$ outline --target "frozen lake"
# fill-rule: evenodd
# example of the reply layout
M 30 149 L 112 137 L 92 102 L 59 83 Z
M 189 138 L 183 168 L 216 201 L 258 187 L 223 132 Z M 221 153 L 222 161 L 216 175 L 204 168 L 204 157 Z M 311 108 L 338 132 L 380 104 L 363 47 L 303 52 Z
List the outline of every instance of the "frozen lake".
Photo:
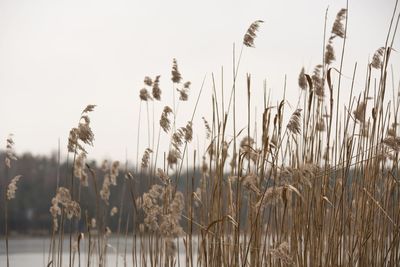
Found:
M 47 266 L 49 259 L 49 247 L 50 241 L 49 237 L 22 237 L 18 238 L 11 238 L 9 241 L 9 253 L 10 267 Z M 128 237 L 127 243 L 126 264 L 124 262 L 125 238 L 120 238 L 119 243 L 119 251 L 118 266 L 133 266 L 132 261 L 132 256 L 131 252 L 132 246 L 132 239 Z M 117 266 L 117 256 L 116 252 L 117 244 L 117 237 L 109 239 L 108 245 L 107 260 L 107 266 Z M 62 263 L 63 261 L 63 267 L 69 265 L 69 239 L 67 235 L 63 245 L 64 249 Z M 87 266 L 87 241 L 82 239 L 81 246 L 81 266 Z M 0 267 L 6 266 L 6 254 L 4 237 L 2 236 L 0 246 Z M 185 267 L 185 257 L 184 252 L 179 257 L 180 265 Z M 92 256 L 91 266 L 98 266 L 97 262 L 97 258 Z M 74 262 L 74 266 L 79 266 L 78 259 L 78 255 L 76 252 Z M 180 250 L 183 251 L 183 243 L 180 241 Z M 142 265 L 139 261 L 138 266 Z

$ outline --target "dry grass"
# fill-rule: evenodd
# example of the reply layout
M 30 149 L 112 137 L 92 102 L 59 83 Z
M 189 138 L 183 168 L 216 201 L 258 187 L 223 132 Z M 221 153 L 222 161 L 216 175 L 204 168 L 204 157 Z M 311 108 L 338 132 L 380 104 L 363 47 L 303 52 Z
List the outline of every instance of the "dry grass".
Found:
M 247 75 L 248 131 L 236 130 L 235 92 L 241 52 L 235 70 L 228 108 L 218 101 L 213 78 L 212 100 L 213 118 L 209 122 L 203 117 L 207 144 L 207 151 L 190 150 L 188 145 L 193 137 L 192 123 L 203 84 L 193 110 L 193 115 L 186 125 L 177 128 L 176 119 L 180 101 L 188 101 L 190 82 L 184 82 L 175 59 L 171 70 L 173 87 L 179 94 L 171 105 L 164 108 L 159 120 L 158 143 L 154 142 L 156 120 L 149 117 L 148 102 L 161 99 L 160 76 L 144 79 L 145 86 L 152 88 L 152 96 L 146 87 L 139 91 L 140 103 L 145 102 L 147 109 L 148 146 L 143 155 L 140 169 L 130 173 L 125 167 L 124 189 L 130 196 L 130 203 L 124 203 L 122 195 L 119 207 L 109 206 L 110 186 L 116 185 L 120 163 L 103 164 L 104 179 L 99 179 L 94 171 L 85 163 L 86 151 L 84 146 L 94 144 L 89 115 L 95 107 L 90 105 L 83 111 L 77 128 L 71 129 L 68 148 L 74 159 L 69 188 L 58 188 L 50 210 L 53 220 L 49 266 L 63 266 L 62 246 L 66 224 L 70 222 L 70 251 L 69 266 L 76 264 L 74 251 L 78 251 L 79 265 L 105 266 L 111 229 L 106 225 L 111 216 L 119 216 L 118 237 L 122 234 L 133 239 L 131 249 L 125 244 L 124 253 L 117 249 L 125 264 L 132 266 L 179 266 L 182 262 L 187 266 L 397 266 L 400 261 L 400 217 L 399 164 L 400 138 L 397 134 L 400 93 L 393 88 L 395 98 L 388 102 L 387 71 L 398 21 L 394 20 L 397 9 L 396 5 L 386 44 L 375 52 L 366 75 L 365 90 L 355 97 L 352 86 L 349 102 L 341 111 L 339 104 L 340 81 L 347 33 L 347 9 L 340 10 L 324 47 L 322 63 L 309 74 L 302 68 L 298 79 L 304 101 L 300 101 L 289 120 L 285 122 L 285 97 L 274 107 L 265 96 L 263 113 L 256 122 L 261 126 L 259 135 L 251 133 L 251 80 L 251 76 Z M 80 205 L 80 186 L 88 186 L 88 179 L 92 179 L 96 196 L 95 218 L 89 218 L 87 210 L 84 217 Z M 256 20 L 249 28 L 244 37 L 242 49 L 251 49 L 262 21 Z M 83 236 L 88 239 L 88 263 L 81 263 L 80 242 Z M 159 147 L 161 133 L 170 140 L 169 151 L 161 153 Z M 137 190 L 137 183 L 145 184 L 149 190 L 140 196 Z M 233 138 L 226 134 L 228 120 L 233 123 Z M 79 222 L 86 225 L 87 233 L 80 233 L 77 226 Z M 201 175 L 190 174 L 188 165 L 199 171 Z M 340 59 L 340 69 L 333 68 L 334 59 Z M 340 56 L 336 55 L 334 48 L 342 44 Z M 377 95 L 372 99 L 367 98 L 372 90 Z M 345 115 L 333 121 L 334 113 Z M 126 221 L 124 233 L 121 223 L 125 217 Z M 336 76 L 338 83 L 332 84 L 332 76 Z M 77 178 L 81 178 L 78 186 L 73 182 Z M 157 158 L 163 158 L 162 164 L 157 164 Z M 371 83 L 372 78 L 377 76 L 377 83 Z M 5 163 L 10 164 L 11 156 Z

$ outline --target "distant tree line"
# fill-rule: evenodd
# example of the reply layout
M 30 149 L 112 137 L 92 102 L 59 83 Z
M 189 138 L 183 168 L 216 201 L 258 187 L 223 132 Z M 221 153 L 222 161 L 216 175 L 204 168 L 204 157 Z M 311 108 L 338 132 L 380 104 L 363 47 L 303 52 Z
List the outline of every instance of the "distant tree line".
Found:
M 23 175 L 17 185 L 16 198 L 9 202 L 9 230 L 23 234 L 48 234 L 51 230 L 51 216 L 49 211 L 52 199 L 55 195 L 58 181 L 58 186 L 69 188 L 72 172 L 71 164 L 72 160 L 58 163 L 56 155 L 48 156 L 35 156 L 29 153 L 18 156 L 18 160 L 12 163 L 10 170 L 6 170 L 4 165 L 5 153 L 0 152 L 0 192 L 0 231 L 3 235 L 4 227 L 4 206 L 5 190 L 12 177 L 16 175 Z M 125 171 L 121 170 L 117 179 L 117 185 L 110 187 L 111 194 L 110 195 L 109 204 L 101 203 L 104 207 L 104 212 L 108 212 L 115 206 L 119 208 L 122 200 L 124 203 L 124 219 L 126 220 L 125 215 L 132 206 L 132 199 L 127 188 L 123 195 L 123 185 L 125 181 Z M 93 178 L 89 176 L 89 187 L 83 187 L 75 186 L 74 198 L 79 198 L 79 202 L 81 207 L 81 216 L 93 217 L 95 212 L 96 200 Z M 97 161 L 86 162 L 95 171 L 97 182 L 98 190 L 100 190 L 103 182 L 104 175 L 100 169 L 100 165 Z M 136 197 L 142 194 L 148 187 L 148 183 L 138 183 L 139 175 L 134 180 L 134 189 Z M 108 220 L 111 229 L 116 229 L 119 216 L 118 214 Z M 75 178 L 75 184 L 79 184 L 79 179 Z M 142 179 L 149 179 L 144 174 Z

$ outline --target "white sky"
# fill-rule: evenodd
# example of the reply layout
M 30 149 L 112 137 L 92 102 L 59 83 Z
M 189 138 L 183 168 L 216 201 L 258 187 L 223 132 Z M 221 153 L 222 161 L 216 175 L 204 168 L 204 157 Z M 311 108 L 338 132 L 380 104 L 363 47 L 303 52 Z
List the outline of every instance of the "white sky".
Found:
M 162 102 L 155 102 L 157 130 L 160 110 L 166 105 L 172 105 L 170 73 L 173 58 L 177 58 L 184 81 L 191 80 L 192 86 L 189 102 L 180 105 L 178 127 L 189 120 L 202 79 L 207 74 L 206 84 L 194 125 L 195 133 L 202 149 L 204 132 L 201 116 L 210 119 L 211 73 L 215 74 L 218 88 L 220 88 L 221 66 L 224 66 L 225 96 L 229 95 L 232 78 L 232 45 L 234 41 L 240 49 L 243 35 L 252 21 L 259 19 L 265 20 L 256 39 L 256 48 L 244 50 L 238 78 L 239 117 L 239 128 L 245 125 L 246 118 L 245 107 L 245 73 L 252 72 L 252 94 L 260 122 L 262 105 L 262 80 L 266 79 L 275 102 L 282 96 L 284 75 L 288 77 L 287 90 L 290 103 L 294 105 L 299 94 L 297 83 L 298 74 L 303 64 L 310 73 L 313 67 L 321 62 L 323 30 L 325 10 L 329 5 L 328 32 L 337 13 L 347 3 L 343 0 L 249 1 L 180 1 L 176 0 L 162 1 L 116 1 L 0 0 L 0 138 L 3 148 L 8 133 L 14 133 L 17 153 L 29 151 L 35 154 L 47 154 L 56 149 L 60 137 L 64 156 L 69 129 L 76 126 L 81 110 L 88 104 L 98 105 L 91 117 L 96 140 L 94 148 L 89 150 L 90 157 L 100 159 L 107 157 L 124 160 L 126 148 L 130 160 L 135 160 L 139 104 L 139 91 L 143 86 L 143 76 L 161 75 Z M 356 92 L 362 92 L 366 63 L 377 48 L 384 44 L 395 0 L 350 0 L 348 40 L 346 52 L 344 74 L 350 78 L 355 61 L 359 64 L 357 75 Z M 147 124 L 141 124 L 140 155 L 147 146 Z M 399 53 L 393 53 L 392 62 L 397 82 L 400 58 Z M 342 42 L 335 42 L 336 53 L 338 59 Z M 342 91 L 349 88 L 349 80 L 345 78 Z M 399 51 L 398 37 L 393 47 Z M 142 122 L 146 120 L 144 108 Z M 162 135 L 163 141 L 168 140 L 166 135 Z

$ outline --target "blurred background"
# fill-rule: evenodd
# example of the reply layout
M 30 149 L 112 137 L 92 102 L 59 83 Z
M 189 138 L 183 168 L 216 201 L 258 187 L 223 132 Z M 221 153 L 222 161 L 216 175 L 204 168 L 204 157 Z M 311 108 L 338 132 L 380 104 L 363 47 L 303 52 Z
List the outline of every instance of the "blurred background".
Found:
M 246 110 L 246 88 L 245 73 L 252 73 L 252 117 L 260 122 L 262 114 L 264 80 L 273 104 L 282 98 L 286 79 L 286 95 L 289 109 L 294 110 L 301 91 L 296 83 L 302 66 L 310 74 L 315 65 L 322 63 L 325 14 L 327 14 L 327 31 L 329 32 L 338 11 L 346 6 L 346 1 L 310 0 L 286 1 L 179 1 L 106 1 L 2 0 L 0 4 L 0 146 L 5 149 L 8 134 L 13 133 L 18 160 L 8 174 L 0 163 L 1 187 L 6 186 L 3 177 L 23 174 L 17 194 L 23 195 L 11 202 L 10 227 L 13 231 L 34 234 L 47 233 L 50 223 L 49 206 L 56 187 L 58 170 L 61 184 L 69 173 L 67 158 L 68 131 L 77 124 L 82 110 L 88 104 L 98 105 L 91 116 L 95 138 L 94 147 L 88 149 L 91 166 L 98 166 L 102 159 L 120 160 L 132 167 L 137 165 L 136 159 L 148 146 L 147 119 L 157 124 L 163 107 L 173 103 L 171 75 L 172 59 L 176 58 L 184 81 L 192 81 L 188 102 L 180 102 L 177 125 L 182 126 L 189 120 L 203 81 L 204 87 L 194 121 L 194 140 L 190 145 L 201 153 L 205 151 L 205 132 L 201 117 L 211 120 L 210 105 L 213 75 L 219 93 L 225 92 L 224 98 L 227 103 L 233 80 L 233 54 L 238 61 L 244 33 L 254 20 L 264 20 L 255 42 L 255 48 L 243 48 L 237 81 L 237 110 Z M 356 94 L 362 90 L 366 67 L 374 52 L 384 44 L 395 0 L 355 0 L 349 2 L 348 19 L 348 35 L 344 60 L 342 88 L 349 88 L 354 65 L 358 63 L 355 85 Z M 161 100 L 140 104 L 139 94 L 145 76 L 155 77 L 160 74 Z M 392 56 L 394 80 L 399 78 L 399 55 L 396 51 Z M 238 113 L 238 129 L 246 126 L 247 118 Z M 334 45 L 339 60 L 342 42 L 335 40 Z M 161 142 L 160 151 L 167 151 L 168 142 Z M 59 141 L 61 161 L 60 171 L 57 166 Z M 342 99 L 348 97 L 348 92 L 343 90 Z M 398 37 L 393 47 L 398 51 Z M 338 60 L 332 66 L 339 68 Z M 151 113 L 145 112 L 147 105 Z

